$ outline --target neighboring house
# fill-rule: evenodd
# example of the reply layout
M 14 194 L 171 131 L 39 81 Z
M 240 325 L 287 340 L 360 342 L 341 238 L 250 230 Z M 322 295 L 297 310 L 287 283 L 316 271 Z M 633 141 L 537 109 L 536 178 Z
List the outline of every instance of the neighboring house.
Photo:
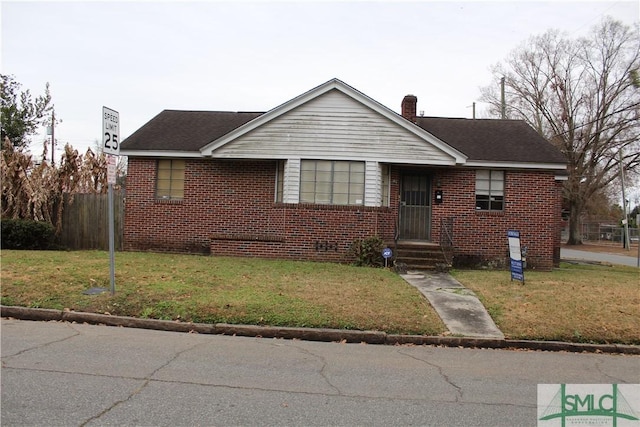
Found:
M 402 116 L 339 80 L 333 79 L 265 113 L 164 110 L 124 141 L 120 153 L 128 156 L 127 192 L 125 214 L 124 247 L 128 250 L 199 252 L 224 255 L 349 262 L 348 250 L 353 240 L 379 236 L 391 246 L 408 242 L 440 244 L 442 236 L 449 235 L 455 260 L 496 261 L 503 263 L 507 255 L 507 229 L 520 230 L 523 246 L 528 246 L 528 266 L 548 269 L 560 260 L 561 182 L 566 173 L 565 157 L 523 121 L 416 117 L 417 97 L 409 95 L 402 100 Z

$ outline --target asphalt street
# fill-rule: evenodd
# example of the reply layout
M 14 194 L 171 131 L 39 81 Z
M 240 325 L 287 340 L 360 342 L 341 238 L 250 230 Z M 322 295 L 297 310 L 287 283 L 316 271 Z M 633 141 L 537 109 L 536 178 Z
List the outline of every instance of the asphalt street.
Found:
M 640 383 L 640 356 L 553 352 L 353 344 L 195 334 L 59 322 L 42 322 L 2 319 L 2 407 L 1 422 L 3 426 L 47 425 L 82 426 L 117 425 L 192 426 L 263 425 L 366 425 L 533 426 L 539 414 L 537 407 L 537 383 Z
M 632 247 L 628 256 L 596 252 L 583 251 L 579 250 L 564 248 L 561 249 L 561 258 L 564 260 L 577 260 L 608 263 L 636 267 L 638 266 L 638 253 L 637 248 Z

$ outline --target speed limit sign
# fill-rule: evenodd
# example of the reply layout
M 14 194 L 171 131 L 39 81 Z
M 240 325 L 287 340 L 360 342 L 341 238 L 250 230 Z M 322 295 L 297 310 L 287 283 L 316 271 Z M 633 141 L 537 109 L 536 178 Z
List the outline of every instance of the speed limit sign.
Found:
M 115 111 L 103 106 L 103 149 L 104 153 L 114 155 L 119 155 L 120 148 L 119 141 L 119 113 Z

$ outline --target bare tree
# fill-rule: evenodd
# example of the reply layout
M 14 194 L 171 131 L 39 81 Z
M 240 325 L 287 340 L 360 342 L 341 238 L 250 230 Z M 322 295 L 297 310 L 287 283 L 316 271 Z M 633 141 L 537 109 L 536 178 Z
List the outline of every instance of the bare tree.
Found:
M 495 84 L 481 89 L 482 100 L 490 104 L 492 115 L 499 115 L 501 110 L 500 78 L 505 77 L 506 117 L 525 120 L 566 155 L 568 163 L 568 178 L 564 187 L 564 197 L 570 211 L 568 244 L 582 244 L 579 220 L 590 198 L 618 179 L 621 167 L 626 173 L 637 174 L 640 163 L 640 85 L 638 81 L 640 66 L 640 28 L 637 24 L 632 28 L 606 17 L 586 38 L 572 39 L 553 30 L 531 38 L 511 52 L 504 62 L 491 67 Z

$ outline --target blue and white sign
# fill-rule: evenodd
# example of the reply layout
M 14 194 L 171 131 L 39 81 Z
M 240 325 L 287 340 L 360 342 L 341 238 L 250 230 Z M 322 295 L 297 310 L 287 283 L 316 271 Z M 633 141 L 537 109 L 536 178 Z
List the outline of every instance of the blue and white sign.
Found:
M 513 230 L 508 230 L 507 234 L 509 247 L 510 261 L 511 280 L 520 280 L 524 283 L 524 273 L 520 239 L 520 235 L 519 231 Z
M 392 251 L 390 248 L 386 247 L 382 250 L 382 255 L 384 259 L 385 268 L 388 267 L 388 261 L 392 256 Z

